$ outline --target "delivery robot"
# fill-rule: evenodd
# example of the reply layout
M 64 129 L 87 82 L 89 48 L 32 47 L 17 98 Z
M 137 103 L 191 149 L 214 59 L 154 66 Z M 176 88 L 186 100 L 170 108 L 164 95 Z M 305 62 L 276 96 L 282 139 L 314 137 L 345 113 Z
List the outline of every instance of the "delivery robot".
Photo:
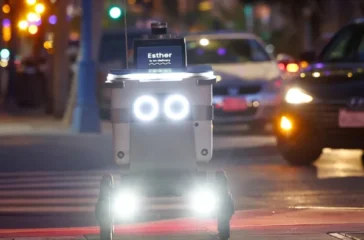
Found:
M 130 219 L 142 215 L 146 210 L 148 197 L 170 196 L 182 198 L 187 210 L 203 216 L 218 216 L 219 234 L 222 239 L 228 239 L 230 230 L 229 222 L 234 211 L 233 200 L 228 190 L 226 174 L 220 171 L 210 173 L 203 167 L 212 159 L 213 147 L 213 125 L 212 85 L 217 81 L 211 66 L 201 66 L 187 67 L 186 45 L 184 39 L 167 32 L 167 23 L 152 23 L 150 37 L 134 40 L 134 67 L 129 69 L 109 71 L 105 85 L 111 89 L 111 119 L 113 128 L 114 160 L 120 168 L 121 174 L 120 184 L 115 186 L 111 175 L 104 176 L 101 182 L 100 196 L 96 208 L 96 215 L 100 228 L 100 235 L 103 240 L 112 238 L 114 222 L 117 219 Z

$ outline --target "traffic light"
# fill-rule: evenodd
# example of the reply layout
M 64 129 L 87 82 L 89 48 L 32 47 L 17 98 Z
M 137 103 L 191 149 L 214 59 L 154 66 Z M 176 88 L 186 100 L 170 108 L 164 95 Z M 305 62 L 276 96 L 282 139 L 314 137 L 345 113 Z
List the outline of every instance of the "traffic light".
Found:
M 109 14 L 110 18 L 114 19 L 118 19 L 123 15 L 123 11 L 120 7 L 116 6 L 114 6 L 109 9 Z

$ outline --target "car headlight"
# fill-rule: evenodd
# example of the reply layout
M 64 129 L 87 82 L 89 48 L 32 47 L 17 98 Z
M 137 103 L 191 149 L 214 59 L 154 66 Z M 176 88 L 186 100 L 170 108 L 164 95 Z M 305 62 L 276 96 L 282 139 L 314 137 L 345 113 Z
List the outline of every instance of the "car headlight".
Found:
M 158 116 L 159 112 L 159 105 L 157 99 L 151 96 L 147 95 L 144 95 L 137 98 L 134 103 L 133 108 L 134 115 L 140 120 L 145 121 L 149 121 L 153 120 Z
M 137 212 L 140 206 L 140 196 L 138 196 L 135 192 L 131 191 L 125 191 L 125 190 L 116 194 L 114 200 L 113 198 L 113 202 L 112 209 L 115 214 L 116 217 L 125 218 L 130 218 L 134 216 Z
M 304 92 L 302 89 L 298 88 L 290 88 L 287 92 L 285 96 L 285 100 L 287 103 L 294 104 L 299 104 L 308 103 L 312 101 L 313 99 L 313 97 Z
M 190 107 L 187 98 L 181 95 L 171 95 L 166 98 L 164 104 L 164 112 L 166 116 L 170 119 L 175 120 L 181 120 L 187 117 L 190 111 Z
M 206 188 L 207 189 L 198 189 L 191 193 L 191 206 L 193 211 L 200 214 L 210 214 L 216 211 L 217 209 L 218 202 L 217 197 L 215 192 L 210 189 Z

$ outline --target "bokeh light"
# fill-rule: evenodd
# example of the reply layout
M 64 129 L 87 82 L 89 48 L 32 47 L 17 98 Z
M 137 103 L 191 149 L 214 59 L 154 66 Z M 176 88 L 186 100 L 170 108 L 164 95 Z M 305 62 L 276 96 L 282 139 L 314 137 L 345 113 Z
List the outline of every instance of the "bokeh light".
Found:
M 33 12 L 31 12 L 27 14 L 27 19 L 28 21 L 33 23 L 38 21 L 40 20 L 40 16 Z
M 55 25 L 57 21 L 57 17 L 55 15 L 51 15 L 48 20 L 50 24 L 54 25 L 54 23 Z
M 3 4 L 2 10 L 5 14 L 9 13 L 11 9 L 10 8 L 9 4 L 5 4 L 4 6 Z
M 49 49 L 53 47 L 53 42 L 51 41 L 45 41 L 43 45 L 45 49 Z
M 10 20 L 8 19 L 3 19 L 2 24 L 4 27 L 9 27 L 11 24 Z
M 34 23 L 36 26 L 40 26 L 42 23 L 41 19 L 40 19 Z
M 26 3 L 29 5 L 34 5 L 36 2 L 36 0 L 26 0 Z
M 8 60 L 1 60 L 0 62 L 0 66 L 3 67 L 7 67 L 8 65 Z
M 36 5 L 35 8 L 36 13 L 41 14 L 45 11 L 45 7 L 44 4 L 39 3 L 39 4 Z
M 209 40 L 205 38 L 202 38 L 202 40 L 201 38 L 199 42 L 201 44 L 199 45 L 206 46 L 209 44 Z
M 18 24 L 18 28 L 22 30 L 26 30 L 27 29 L 29 25 L 27 21 L 23 20 L 21 20 Z
M 219 48 L 217 52 L 219 56 L 220 55 L 221 57 L 221 55 L 225 55 L 226 53 L 226 49 L 224 48 Z
M 109 15 L 112 19 L 116 19 L 118 18 L 122 15 L 122 11 L 121 11 L 120 7 L 112 7 L 109 11 Z
M 31 25 L 30 27 L 29 25 L 28 32 L 31 34 L 36 34 L 38 31 L 38 27 L 35 25 Z
M 9 59 L 10 55 L 10 51 L 7 49 L 5 48 L 0 51 L 0 55 L 1 59 Z

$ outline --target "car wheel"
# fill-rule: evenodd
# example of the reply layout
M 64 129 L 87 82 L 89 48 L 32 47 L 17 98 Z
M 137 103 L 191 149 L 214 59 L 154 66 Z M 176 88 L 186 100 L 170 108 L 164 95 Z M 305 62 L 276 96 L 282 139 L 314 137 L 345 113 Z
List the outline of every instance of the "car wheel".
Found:
M 318 147 L 319 146 L 316 147 L 313 145 L 297 144 L 293 145 L 289 143 L 288 143 L 284 140 L 277 138 L 278 149 L 284 159 L 290 164 L 296 166 L 309 166 L 313 164 L 320 156 L 322 152 L 322 148 Z

